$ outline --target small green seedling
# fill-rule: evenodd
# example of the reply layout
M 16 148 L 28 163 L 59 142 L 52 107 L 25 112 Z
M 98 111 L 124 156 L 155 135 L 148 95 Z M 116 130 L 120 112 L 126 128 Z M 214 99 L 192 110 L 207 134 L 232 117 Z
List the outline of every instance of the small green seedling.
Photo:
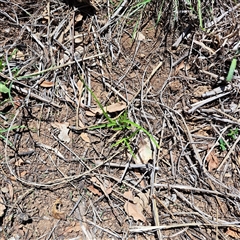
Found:
M 6 99 L 2 102 L 0 103 L 2 104 L 9 101 L 13 104 L 11 93 L 11 83 L 10 83 L 8 88 L 7 85 L 7 84 L 3 82 L 0 82 L 0 93 L 8 94 L 8 98 Z
M 124 193 L 125 192 L 129 189 L 128 188 L 125 184 L 121 184 L 120 187 L 120 192 Z
M 9 94 L 10 93 L 10 89 L 4 84 L 6 83 L 0 82 L 0 92 L 3 93 L 7 94 L 8 93 Z
M 227 145 L 225 141 L 221 138 L 220 140 L 219 138 L 219 146 L 221 151 L 226 151 L 227 147 Z
M 145 133 L 151 140 L 156 147 L 159 148 L 159 146 L 157 142 L 153 136 L 144 128 L 130 120 L 128 117 L 127 111 L 122 112 L 117 118 L 118 119 L 112 119 L 104 109 L 103 107 L 91 89 L 86 85 L 84 81 L 82 81 L 85 86 L 89 92 L 90 92 L 94 99 L 97 103 L 101 110 L 102 110 L 103 114 L 107 120 L 107 122 L 103 124 L 95 125 L 97 126 L 90 127 L 90 129 L 109 128 L 115 131 L 124 131 L 128 130 L 135 129 L 130 135 L 123 138 L 117 141 L 116 143 L 112 144 L 112 147 L 114 147 L 120 144 L 126 145 L 125 146 L 134 157 L 134 153 L 131 147 L 130 142 L 139 131 L 141 131 Z
M 235 140 L 237 138 L 238 132 L 238 128 L 234 129 L 235 130 L 231 129 L 230 129 L 229 133 L 226 135 L 229 137 L 233 140 Z

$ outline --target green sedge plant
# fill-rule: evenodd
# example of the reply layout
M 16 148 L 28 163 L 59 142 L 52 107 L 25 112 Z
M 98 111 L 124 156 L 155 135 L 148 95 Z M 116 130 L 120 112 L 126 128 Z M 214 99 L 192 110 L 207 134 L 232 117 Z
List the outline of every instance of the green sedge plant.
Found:
M 11 87 L 12 83 L 10 82 L 11 83 L 0 81 L 0 93 L 9 95 L 8 96 L 8 97 L 5 101 L 1 102 L 1 104 L 5 104 L 4 103 L 9 101 L 13 104 L 11 92 Z M 7 128 L 3 128 L 5 127 L 0 126 L 0 139 L 1 139 L 8 142 L 7 143 L 11 146 L 12 146 L 12 143 L 8 140 L 7 139 L 4 135 L 4 133 L 21 128 L 25 127 L 23 126 L 14 126 Z M 4 72 L 3 71 L 7 64 L 3 59 L 2 57 L 0 60 L 0 72 Z M 15 55 L 17 51 L 15 48 L 8 59 L 9 62 L 12 58 L 14 54 Z M 17 69 L 15 68 L 13 72 L 16 72 Z
M 86 88 L 91 94 L 95 101 L 102 111 L 103 114 L 106 119 L 106 123 L 96 125 L 96 126 L 89 127 L 90 130 L 104 128 L 108 128 L 115 131 L 124 131 L 128 130 L 131 131 L 130 135 L 122 138 L 115 143 L 111 145 L 111 147 L 115 147 L 122 144 L 126 147 L 127 147 L 128 151 L 134 156 L 134 153 L 131 146 L 131 141 L 136 135 L 138 133 L 141 131 L 146 134 L 157 148 L 159 148 L 159 146 L 157 142 L 151 133 L 150 133 L 144 128 L 138 124 L 132 121 L 128 118 L 128 114 L 126 110 L 121 113 L 117 118 L 111 118 L 98 99 L 94 93 L 82 79 L 80 78 Z
M 240 52 L 240 50 L 238 50 L 235 57 L 232 59 L 230 67 L 228 73 L 226 80 L 227 82 L 231 82 L 233 78 L 234 72 L 236 70 L 237 62 L 237 57 L 236 57 Z
M 144 11 L 148 5 L 153 1 L 151 0 L 138 0 L 137 3 L 132 6 L 129 11 L 128 18 L 130 18 L 132 16 L 138 16 L 138 18 L 133 29 L 132 38 L 135 39 L 137 33 L 140 27 L 140 23 L 141 23 Z M 155 25 L 157 25 L 160 21 L 161 18 L 163 5 L 164 1 L 163 1 L 158 12 L 157 20 Z
M 11 83 L 0 81 L 0 92 L 6 94 L 8 94 L 9 100 L 8 98 L 7 101 L 10 100 L 11 104 L 12 103 L 11 88 L 12 83 Z M 0 58 L 0 72 L 3 72 L 4 68 L 7 66 L 7 62 L 2 58 Z M 8 58 L 8 61 L 10 61 L 16 53 L 17 53 L 18 49 L 14 49 L 11 54 Z M 15 67 L 12 72 L 15 74 L 13 75 L 17 74 L 18 70 L 18 69 L 19 68 Z
M 194 9 L 194 8 L 193 4 L 191 0 L 186 0 L 187 5 L 188 4 L 192 14 L 196 13 L 196 14 L 198 17 L 199 25 L 202 30 L 204 30 L 203 24 L 202 11 L 202 7 L 201 0 L 197 0 L 197 13 Z
M 4 128 L 0 127 L 0 139 L 1 139 L 8 143 L 9 146 L 13 146 L 13 145 L 4 135 L 4 133 L 14 130 L 19 129 L 25 127 L 23 126 L 12 126 L 14 127 Z
M 157 18 L 157 22 L 156 20 L 155 26 L 157 26 L 158 25 L 160 21 L 162 16 L 163 10 L 164 1 L 163 0 L 158 11 Z
M 202 15 L 201 0 L 198 0 L 197 3 L 197 9 L 198 13 L 199 25 L 202 30 L 204 30 L 203 23 Z

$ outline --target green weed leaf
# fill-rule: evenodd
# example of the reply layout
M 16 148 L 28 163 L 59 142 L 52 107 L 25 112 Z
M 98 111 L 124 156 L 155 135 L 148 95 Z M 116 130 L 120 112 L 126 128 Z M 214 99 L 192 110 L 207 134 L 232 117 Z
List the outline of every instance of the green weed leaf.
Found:
M 238 128 L 234 129 L 235 130 L 231 129 L 230 129 L 229 133 L 226 135 L 229 137 L 233 139 L 233 140 L 237 138 L 238 132 Z
M 7 87 L 6 86 L 6 85 L 1 82 L 0 83 L 0 92 L 3 93 L 9 93 L 10 91 L 11 90 Z
M 219 146 L 221 151 L 226 151 L 226 144 L 224 140 L 223 139 L 219 139 Z

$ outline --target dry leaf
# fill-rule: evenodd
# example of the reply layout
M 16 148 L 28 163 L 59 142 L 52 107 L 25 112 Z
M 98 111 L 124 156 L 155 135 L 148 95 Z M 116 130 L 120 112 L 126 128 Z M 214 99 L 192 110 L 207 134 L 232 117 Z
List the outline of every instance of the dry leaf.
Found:
M 49 18 L 47 6 L 43 9 L 43 10 L 41 14 L 42 18 L 42 23 L 46 23 L 44 22 L 49 21 Z
M 112 183 L 108 181 L 105 180 L 104 182 L 104 186 L 96 177 L 92 177 L 91 180 L 93 182 L 99 185 L 99 186 L 104 194 L 107 195 L 111 194 L 112 190 L 113 190 L 111 186 L 112 186 Z
M 83 82 L 82 81 L 78 81 L 77 84 L 78 89 L 78 93 L 79 97 L 81 97 L 83 88 Z
M 233 227 L 229 227 L 226 232 L 225 234 L 232 237 L 236 239 L 240 239 L 240 233 L 239 229 Z
M 143 208 L 142 207 L 139 203 L 134 204 L 129 202 L 125 202 L 124 207 L 124 208 L 126 212 L 129 216 L 132 216 L 135 221 L 142 220 L 140 221 L 145 222 L 146 220 L 146 219 L 142 212 Z
M 66 235 L 66 233 L 77 232 L 79 232 L 81 229 L 81 227 L 79 223 L 75 224 L 77 225 L 66 227 L 65 232 L 62 234 Z
M 191 68 L 190 64 L 185 64 L 185 70 L 187 71 L 191 69 Z
M 139 32 L 136 34 L 136 38 L 135 39 L 139 41 L 141 41 L 145 40 L 145 36 L 140 32 Z
M 80 136 L 85 142 L 90 143 L 91 142 L 89 137 L 88 134 L 83 132 L 83 133 L 80 134 Z
M 91 185 L 87 187 L 88 190 L 94 194 L 100 196 L 102 196 L 102 193 L 92 185 Z
M 147 164 L 149 160 L 153 159 L 153 153 L 151 148 L 151 144 L 149 138 L 144 138 L 146 139 L 143 139 L 139 145 L 139 149 L 137 154 L 135 158 L 134 159 L 135 163 L 138 164 Z
M 94 183 L 96 183 L 100 185 L 101 184 L 99 180 L 95 177 L 92 177 L 90 180 Z
M 124 102 L 117 102 L 119 103 L 115 103 L 110 105 L 106 107 L 104 107 L 104 110 L 107 112 L 111 113 L 121 111 L 125 109 L 126 107 L 126 103 Z M 99 108 L 94 108 L 96 109 L 91 109 L 88 111 L 86 111 L 86 115 L 89 116 L 94 116 L 98 114 L 102 114 L 102 110 Z
M 2 203 L 4 203 L 2 198 L 0 196 L 0 216 L 1 218 L 4 214 L 4 212 L 6 208 L 4 204 Z
M 2 187 L 1 189 L 2 193 L 6 194 L 7 192 L 8 194 L 8 190 L 9 191 L 7 187 Z
M 67 122 L 63 123 L 53 122 L 55 123 L 51 123 L 51 126 L 55 128 L 58 128 L 60 131 L 59 135 L 58 136 L 58 137 L 61 141 L 69 143 L 71 139 L 70 138 L 68 135 L 69 129 L 68 130 L 69 123 Z
M 209 135 L 206 131 L 206 130 L 201 129 L 195 133 L 195 135 L 204 136 L 205 137 L 209 137 Z
M 105 108 L 106 111 L 110 113 L 121 111 L 125 109 L 126 107 L 126 103 L 124 102 L 117 102 L 119 103 L 115 103 L 110 105 Z
M 137 194 L 139 198 L 140 200 L 141 198 L 143 208 L 147 207 L 148 205 L 149 207 L 149 190 L 147 193 L 143 193 L 141 192 Z
M 20 173 L 20 177 L 24 177 L 27 173 L 27 171 L 23 171 Z
M 74 39 L 74 42 L 77 43 L 81 43 L 83 41 L 82 38 L 79 37 L 78 39 L 78 37 Z
M 147 164 L 149 160 L 153 159 L 153 153 L 151 148 L 151 144 L 149 140 L 149 138 L 145 138 L 140 145 L 138 152 L 138 155 L 141 160 L 144 164 Z
M 86 115 L 91 117 L 94 116 L 103 114 L 102 110 L 99 108 L 93 108 L 95 109 L 90 109 L 86 111 Z M 106 108 L 103 109 L 106 111 Z
M 133 217 L 135 221 L 140 220 L 144 222 L 146 221 L 145 217 L 142 212 L 146 207 L 149 207 L 149 192 L 145 194 L 143 193 L 139 193 L 138 196 L 140 197 L 133 197 L 133 195 L 132 191 L 128 191 L 124 192 L 124 198 L 131 200 L 129 201 L 133 201 L 133 203 L 127 202 L 125 203 L 124 208 L 126 212 L 128 215 Z
M 140 202 L 139 202 L 142 206 L 145 211 L 146 211 L 150 216 L 152 212 L 151 207 L 149 203 L 150 194 L 150 190 L 149 190 L 145 193 L 143 193 L 141 192 L 137 194 L 139 198 L 142 201 Z
M 80 121 L 80 117 L 79 115 L 79 119 L 78 123 L 79 127 L 84 128 L 85 127 L 81 120 Z
M 84 48 L 83 47 L 79 45 L 79 46 L 75 48 L 75 52 L 79 53 L 77 54 L 82 54 L 84 52 Z M 79 34 L 80 34 L 80 33 L 79 32 Z
M 97 112 L 94 112 L 94 110 L 90 110 L 92 111 L 88 110 L 84 113 L 86 113 L 86 116 L 92 117 L 96 115 Z
M 113 189 L 112 187 L 107 187 L 109 188 L 105 188 L 107 189 L 105 190 L 108 195 L 112 193 Z
M 9 194 L 12 201 L 14 193 L 12 192 L 14 192 L 13 189 L 12 185 L 10 184 L 8 184 Z
M 184 61 L 183 61 L 176 67 L 175 74 L 178 74 L 179 71 L 184 68 L 185 64 L 184 65 Z
M 75 18 L 75 23 L 76 23 L 80 22 L 83 18 L 84 17 L 80 14 L 78 14 Z
M 12 181 L 16 181 L 18 179 L 14 176 L 9 176 L 9 179 Z
M 219 161 L 217 157 L 216 156 L 214 151 L 211 151 L 206 160 L 207 160 L 208 164 L 208 171 L 210 172 L 217 168 L 219 165 Z
M 25 55 L 22 51 L 18 50 L 17 50 L 15 54 L 12 55 L 12 58 L 15 59 L 24 61 L 25 59 Z
M 188 64 L 185 64 L 183 60 L 176 68 L 175 73 L 175 74 L 179 74 L 177 73 L 182 69 L 189 71 L 188 70 L 192 67 Z
M 52 216 L 56 219 L 65 219 L 65 214 L 64 212 L 60 210 L 62 206 L 62 201 L 59 199 L 57 199 L 54 203 L 52 209 Z
M 19 166 L 18 167 L 23 165 L 24 161 L 21 159 L 20 159 L 15 162 L 15 166 Z
M 42 87 L 49 88 L 54 86 L 54 83 L 49 81 L 48 81 L 45 80 L 41 82 L 40 86 Z

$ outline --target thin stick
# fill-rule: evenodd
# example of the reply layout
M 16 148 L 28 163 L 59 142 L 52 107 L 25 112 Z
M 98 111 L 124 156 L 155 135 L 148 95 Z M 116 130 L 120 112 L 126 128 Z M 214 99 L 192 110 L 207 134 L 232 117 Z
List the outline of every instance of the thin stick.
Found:
M 47 69 L 37 72 L 24 76 L 19 77 L 16 79 L 20 80 L 22 79 L 31 78 L 33 76 L 34 76 L 45 73 L 51 71 L 57 70 L 59 69 L 73 64 L 77 62 L 75 61 L 71 61 L 69 62 L 58 66 L 52 67 L 51 67 Z M 80 62 L 95 58 L 101 56 L 105 55 L 103 54 L 105 53 L 101 53 L 99 54 L 98 54 L 88 57 L 81 59 L 77 60 Z
M 14 85 L 12 85 L 12 88 L 20 92 L 26 94 L 24 95 L 29 95 L 30 97 L 41 101 L 51 105 L 58 108 L 61 108 L 61 106 L 49 99 L 45 98 L 42 97 L 38 95 L 27 90 Z
M 199 226 L 197 227 L 204 226 L 212 226 L 217 227 L 215 226 L 222 227 L 238 227 L 239 229 L 239 225 L 232 223 L 221 224 L 217 224 L 211 223 L 213 224 L 197 223 L 186 223 L 182 224 L 174 224 L 170 225 L 152 226 L 134 226 L 129 228 L 129 232 L 134 233 L 139 233 L 143 232 L 145 233 L 148 231 L 164 230 L 176 228 L 189 227 L 194 227 Z
M 69 183 L 71 181 L 76 180 L 85 176 L 96 170 L 100 167 L 104 165 L 118 155 L 121 152 L 117 152 L 113 155 L 107 159 L 107 160 L 96 166 L 91 169 L 90 168 L 81 174 L 73 176 L 69 176 L 64 178 L 56 179 L 55 180 L 44 183 L 30 182 L 23 179 L 17 176 L 12 169 L 9 164 L 8 159 L 7 150 L 6 152 L 7 147 L 5 147 L 5 158 L 6 164 L 9 170 L 10 174 L 14 177 L 19 181 L 30 186 L 41 187 L 46 188 L 50 188 L 55 187 L 61 184 Z M 7 134 L 7 138 L 8 140 L 8 136 Z M 7 146 L 7 142 L 6 140 L 6 144 Z M 16 115 L 17 117 L 17 114 Z
M 228 152 L 227 154 L 219 166 L 218 165 L 217 171 L 219 171 L 223 165 L 227 160 L 228 158 L 229 160 L 229 157 L 233 151 L 234 151 L 237 144 L 240 140 L 240 134 L 238 137 L 231 148 Z
M 162 65 L 163 64 L 162 60 L 152 72 L 148 78 L 144 84 L 143 82 L 142 88 L 139 89 L 139 90 L 131 100 L 128 105 L 128 107 L 131 103 L 132 104 L 135 99 L 146 85 L 147 85 L 152 78 Z

